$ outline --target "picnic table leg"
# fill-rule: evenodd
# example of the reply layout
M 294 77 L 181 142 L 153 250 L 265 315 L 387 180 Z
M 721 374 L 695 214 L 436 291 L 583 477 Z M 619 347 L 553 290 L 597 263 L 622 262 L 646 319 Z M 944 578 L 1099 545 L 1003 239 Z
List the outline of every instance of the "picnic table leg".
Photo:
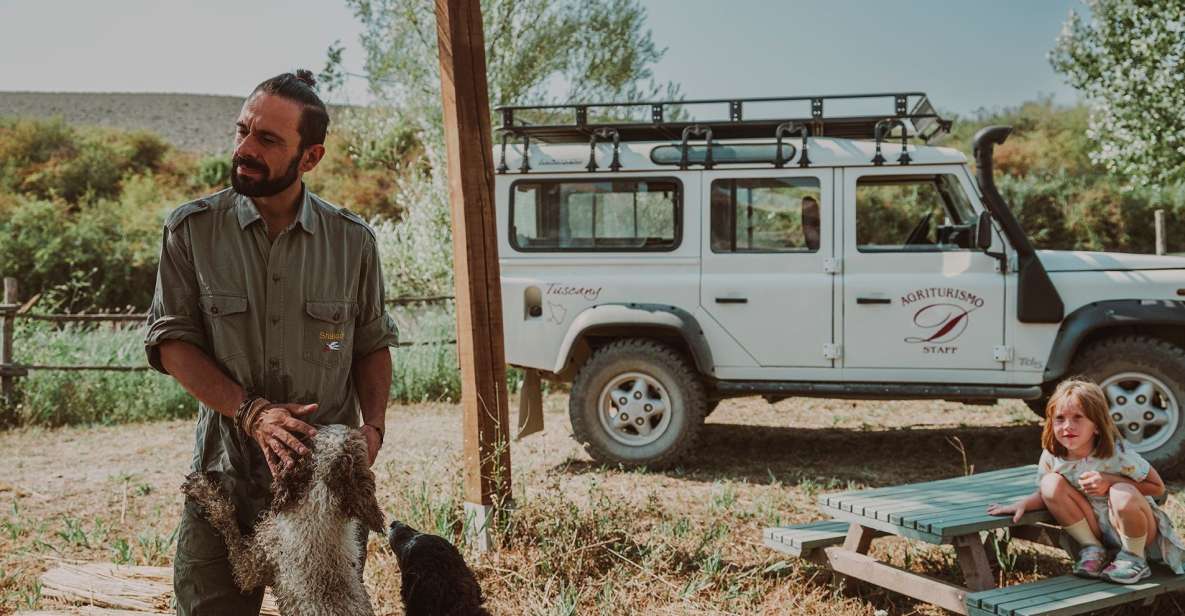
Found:
M 987 590 L 997 586 L 989 564 L 987 552 L 977 533 L 955 537 L 954 542 L 959 563 L 964 575 L 967 588 L 973 591 Z
M 843 545 L 844 549 L 860 554 L 867 554 L 870 548 L 871 542 L 875 535 L 875 531 L 854 522 L 850 524 L 847 536 Z M 846 583 L 848 576 L 835 572 L 832 578 L 832 587 L 837 593 Z

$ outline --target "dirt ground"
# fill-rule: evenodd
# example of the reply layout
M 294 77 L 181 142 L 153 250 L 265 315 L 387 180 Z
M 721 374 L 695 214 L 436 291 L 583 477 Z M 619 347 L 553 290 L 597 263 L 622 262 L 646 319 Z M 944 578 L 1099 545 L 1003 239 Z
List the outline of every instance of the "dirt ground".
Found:
M 554 395 L 545 399 L 546 431 L 512 445 L 513 491 L 527 524 L 500 553 L 471 558 L 494 614 L 655 613 L 663 614 L 772 613 L 837 614 L 937 614 L 941 611 L 862 584 L 833 593 L 826 570 L 784 558 L 761 545 L 762 527 L 820 519 L 814 503 L 819 494 L 856 487 L 889 485 L 1034 463 L 1038 455 L 1039 424 L 1020 402 L 977 407 L 943 402 L 893 403 L 795 399 L 769 405 L 759 398 L 727 401 L 709 418 L 697 456 L 681 467 L 663 472 L 630 472 L 596 466 L 570 436 L 566 396 Z M 17 430 L 0 434 L 0 613 L 46 605 L 38 596 L 35 577 L 59 560 L 96 560 L 167 566 L 173 553 L 172 533 L 182 505 L 178 487 L 191 462 L 192 422 L 178 421 L 124 426 Z M 391 513 L 417 517 L 422 525 L 455 516 L 459 497 L 461 436 L 459 405 L 431 403 L 390 407 L 386 443 L 375 465 L 381 501 Z M 575 520 L 617 520 L 606 536 L 632 533 L 638 545 L 670 542 L 671 549 L 641 566 L 627 554 L 608 555 L 605 562 L 572 558 L 598 551 L 598 545 L 547 546 L 568 517 Z M 398 614 L 398 572 L 392 556 L 376 535 L 372 540 L 366 580 L 381 614 Z M 951 550 L 918 547 L 899 540 L 880 540 L 873 553 L 939 577 L 957 575 Z M 1064 574 L 1066 559 L 1036 549 L 1021 553 L 1015 576 Z M 710 539 L 711 553 L 678 547 L 686 529 L 720 529 Z M 1185 519 L 1181 501 L 1175 494 L 1167 507 L 1175 520 Z M 1152 613 L 1178 613 L 1170 601 Z M 583 577 L 573 578 L 568 567 L 580 567 Z

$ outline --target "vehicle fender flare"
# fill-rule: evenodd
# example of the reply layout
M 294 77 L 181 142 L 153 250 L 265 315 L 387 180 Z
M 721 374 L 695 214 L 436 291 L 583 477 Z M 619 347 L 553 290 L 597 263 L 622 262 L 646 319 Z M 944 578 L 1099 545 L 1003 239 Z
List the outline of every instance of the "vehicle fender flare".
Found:
M 1092 334 L 1104 329 L 1145 325 L 1150 326 L 1172 326 L 1185 327 L 1185 302 L 1170 300 L 1149 300 L 1127 299 L 1095 302 L 1078 308 L 1062 321 L 1045 367 L 1044 377 L 1045 383 L 1052 383 L 1066 376 L 1075 356 L 1083 342 Z
M 684 341 L 689 349 L 697 370 L 702 374 L 712 375 L 714 368 L 710 347 L 698 322 L 692 314 L 676 306 L 644 303 L 613 303 L 593 305 L 585 309 L 574 318 L 561 344 L 553 372 L 561 373 L 567 365 L 578 340 L 599 330 L 659 329 L 676 335 Z

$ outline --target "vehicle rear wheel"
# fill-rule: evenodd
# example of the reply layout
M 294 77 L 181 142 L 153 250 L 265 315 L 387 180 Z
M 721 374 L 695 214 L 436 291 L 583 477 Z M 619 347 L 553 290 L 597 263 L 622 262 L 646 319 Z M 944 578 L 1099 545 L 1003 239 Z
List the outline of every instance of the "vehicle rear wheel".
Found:
M 1099 384 L 1107 397 L 1112 417 L 1121 434 L 1135 451 L 1141 454 L 1163 474 L 1169 474 L 1179 470 L 1185 451 L 1185 420 L 1182 416 L 1185 400 L 1185 350 L 1168 342 L 1147 336 L 1125 336 L 1104 340 L 1092 345 L 1074 361 L 1071 374 L 1082 374 Z
M 686 358 L 671 348 L 651 340 L 628 339 L 615 342 L 597 350 L 576 375 L 570 395 L 569 412 L 575 437 L 595 460 L 602 463 L 659 468 L 669 466 L 694 447 L 705 412 L 705 395 L 702 383 Z

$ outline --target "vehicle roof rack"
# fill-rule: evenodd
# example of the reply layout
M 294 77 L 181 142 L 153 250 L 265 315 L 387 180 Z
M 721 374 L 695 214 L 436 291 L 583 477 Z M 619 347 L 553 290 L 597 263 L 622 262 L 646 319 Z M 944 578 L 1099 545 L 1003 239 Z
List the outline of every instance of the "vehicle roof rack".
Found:
M 938 115 L 925 93 L 917 92 L 864 94 L 691 100 L 674 100 L 642 102 L 515 106 L 498 106 L 502 121 L 499 131 L 502 135 L 551 143 L 574 143 L 611 135 L 620 142 L 675 140 L 685 139 L 685 130 L 692 128 L 698 135 L 708 128 L 712 139 L 779 138 L 788 123 L 806 127 L 810 135 L 855 139 L 881 139 L 888 136 L 884 127 L 888 124 L 900 126 L 904 132 L 902 136 L 928 141 L 941 133 L 949 133 L 952 122 Z M 780 103 L 784 106 L 809 106 L 809 116 L 745 119 L 745 106 L 773 106 Z M 841 101 L 840 107 L 851 102 L 876 103 L 883 100 L 891 104 L 886 114 L 828 115 L 823 111 Z M 684 115 L 688 106 L 709 106 L 728 111 L 719 119 L 685 119 Z M 641 121 L 636 117 L 640 109 L 650 121 Z M 531 123 L 532 116 L 540 118 L 541 122 Z

